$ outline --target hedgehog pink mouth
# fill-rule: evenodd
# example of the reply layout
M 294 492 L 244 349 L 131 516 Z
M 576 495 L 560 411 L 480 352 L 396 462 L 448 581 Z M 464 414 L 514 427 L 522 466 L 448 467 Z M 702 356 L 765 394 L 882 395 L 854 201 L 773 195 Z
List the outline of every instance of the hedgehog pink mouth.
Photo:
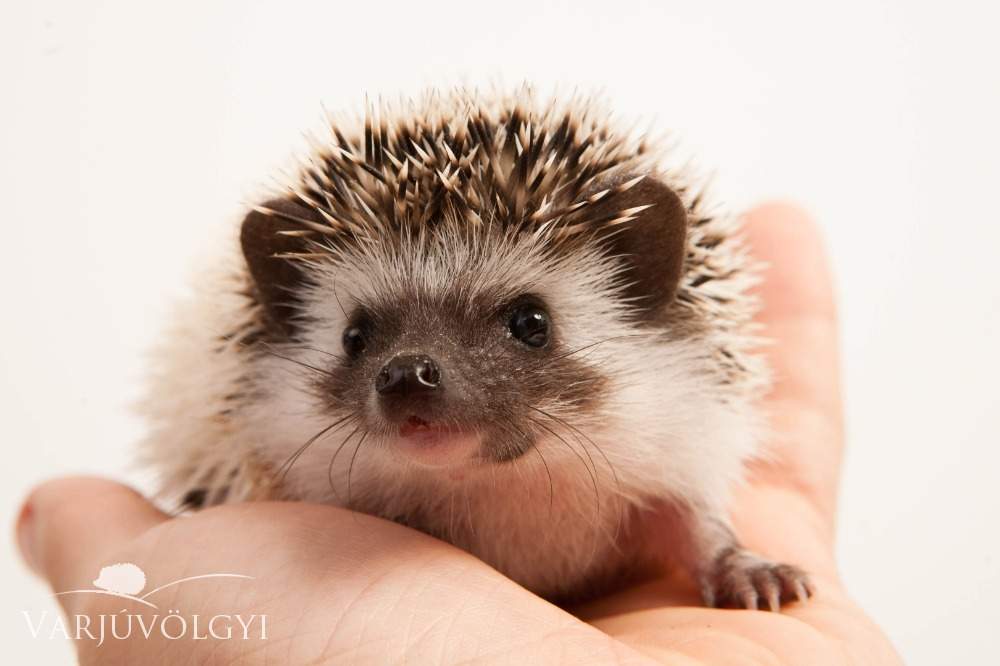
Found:
M 434 437 L 440 434 L 447 434 L 448 430 L 440 426 L 436 426 L 429 422 L 417 416 L 409 416 L 399 428 L 399 433 L 401 437 Z
M 417 416 L 411 416 L 399 426 L 399 436 L 395 443 L 397 450 L 412 461 L 426 466 L 441 467 L 456 465 L 468 461 L 476 455 L 479 449 L 480 439 L 477 434 L 427 421 Z

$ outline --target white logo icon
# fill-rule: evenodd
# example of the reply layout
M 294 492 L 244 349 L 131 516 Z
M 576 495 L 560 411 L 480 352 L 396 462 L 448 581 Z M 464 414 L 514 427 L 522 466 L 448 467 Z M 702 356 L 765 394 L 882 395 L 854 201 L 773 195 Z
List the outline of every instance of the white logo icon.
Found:
M 162 590 L 189 581 L 211 578 L 223 578 L 254 579 L 250 576 L 230 573 L 214 573 L 187 577 L 170 582 L 155 588 L 139 596 L 145 587 L 147 581 L 145 572 L 135 564 L 126 562 L 113 564 L 102 568 L 93 583 L 95 589 L 83 589 L 60 592 L 54 596 L 74 594 L 101 594 L 125 598 L 155 609 L 159 608 L 147 598 Z
M 128 595 L 137 595 L 145 587 L 146 581 L 145 573 L 137 566 L 131 563 L 121 563 L 103 567 L 98 576 L 93 582 L 96 587 L 110 592 Z

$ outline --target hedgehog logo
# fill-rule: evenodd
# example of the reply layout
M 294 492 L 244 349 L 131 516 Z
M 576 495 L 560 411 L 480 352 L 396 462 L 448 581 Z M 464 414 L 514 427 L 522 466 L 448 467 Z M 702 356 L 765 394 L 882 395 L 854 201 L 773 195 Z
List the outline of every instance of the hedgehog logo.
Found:
M 146 577 L 142 569 L 131 563 L 121 563 L 103 567 L 98 576 L 93 582 L 93 586 L 106 591 L 128 595 L 135 595 L 142 591 L 146 583 Z
M 253 577 L 241 574 L 227 573 L 210 573 L 182 578 L 157 587 L 139 596 L 146 586 L 147 578 L 144 571 L 133 563 L 125 562 L 112 564 L 101 568 L 96 579 L 91 582 L 95 588 L 72 590 L 57 593 L 53 596 L 60 596 L 74 594 L 97 594 L 114 596 L 131 600 L 154 609 L 158 609 L 157 605 L 147 599 L 161 590 L 186 582 L 212 578 L 254 579 Z

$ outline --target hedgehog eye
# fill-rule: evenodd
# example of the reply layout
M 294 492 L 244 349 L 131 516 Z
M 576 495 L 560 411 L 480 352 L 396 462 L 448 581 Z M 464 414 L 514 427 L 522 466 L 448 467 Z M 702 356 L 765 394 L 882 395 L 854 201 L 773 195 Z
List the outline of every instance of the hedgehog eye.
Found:
M 528 346 L 538 348 L 543 347 L 549 339 L 550 323 L 548 314 L 543 308 L 533 304 L 518 306 L 511 314 L 508 327 L 513 337 Z
M 351 358 L 356 358 L 364 351 L 366 344 L 364 334 L 361 328 L 357 326 L 351 326 L 344 331 L 342 338 L 343 347 L 346 354 Z
M 342 336 L 342 344 L 345 352 L 351 359 L 355 359 L 363 353 L 366 347 L 366 339 L 365 330 L 362 325 L 352 325 L 345 329 Z

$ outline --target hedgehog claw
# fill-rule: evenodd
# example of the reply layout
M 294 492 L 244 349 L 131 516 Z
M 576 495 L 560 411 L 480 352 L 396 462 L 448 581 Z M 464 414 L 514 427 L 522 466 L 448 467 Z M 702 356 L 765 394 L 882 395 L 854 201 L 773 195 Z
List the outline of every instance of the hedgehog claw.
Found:
M 763 559 L 744 549 L 730 548 L 720 554 L 711 566 L 701 577 L 702 596 L 707 606 L 734 607 L 753 610 L 766 609 L 775 612 L 780 610 L 782 602 L 805 601 L 812 593 L 812 586 L 806 574 L 801 570 L 791 565 L 776 563 Z

